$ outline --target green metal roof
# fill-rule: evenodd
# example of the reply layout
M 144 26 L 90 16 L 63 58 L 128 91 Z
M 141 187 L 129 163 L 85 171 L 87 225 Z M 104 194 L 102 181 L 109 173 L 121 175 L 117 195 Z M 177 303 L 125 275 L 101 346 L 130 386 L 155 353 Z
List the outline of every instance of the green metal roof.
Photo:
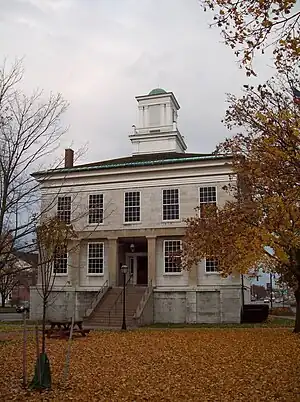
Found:
M 148 95 L 150 96 L 151 95 L 160 95 L 168 93 L 163 89 L 161 88 L 156 88 L 152 90 L 151 90 Z
M 180 163 L 193 162 L 205 160 L 227 159 L 231 157 L 227 155 L 212 155 L 194 156 L 165 159 L 148 160 L 142 161 L 135 161 L 131 162 L 127 161 L 125 162 L 107 163 L 103 162 L 98 164 L 75 166 L 71 168 L 65 168 L 51 169 L 47 171 L 43 171 L 34 173 L 33 176 L 52 173 L 64 173 L 86 171 L 92 171 L 102 169 L 122 168 L 131 167 L 136 167 L 151 166 L 171 164 Z

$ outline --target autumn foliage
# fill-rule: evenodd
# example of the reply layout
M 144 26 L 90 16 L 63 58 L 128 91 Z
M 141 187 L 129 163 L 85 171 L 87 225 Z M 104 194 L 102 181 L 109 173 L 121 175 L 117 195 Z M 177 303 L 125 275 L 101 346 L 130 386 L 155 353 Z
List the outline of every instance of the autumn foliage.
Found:
M 1 398 L 6 401 L 55 401 L 59 402 L 74 401 L 222 401 L 296 401 L 300 393 L 299 376 L 300 347 L 298 336 L 287 336 L 289 329 L 275 328 L 249 329 L 236 330 L 226 329 L 176 330 L 159 330 L 153 329 L 124 332 L 92 332 L 85 338 L 78 338 L 72 342 L 70 378 L 67 383 L 63 383 L 64 357 L 68 342 L 51 338 L 47 344 L 51 361 L 53 385 L 52 390 L 41 393 L 24 391 L 21 384 L 21 350 L 18 339 L 0 343 L 1 374 L 0 379 Z M 30 340 L 28 346 L 28 371 L 32 372 L 35 359 L 35 343 Z
M 212 25 L 218 26 L 221 30 L 226 44 L 232 48 L 246 70 L 248 76 L 255 74 L 252 64 L 255 54 L 259 52 L 264 53 L 267 48 L 271 46 L 277 67 L 285 69 L 299 60 L 300 56 L 300 12 L 297 6 L 297 0 L 275 0 L 271 1 L 259 0 L 199 0 L 205 11 L 211 9 L 214 13 Z
M 236 134 L 218 146 L 217 152 L 232 156 L 232 172 L 231 183 L 225 189 L 232 198 L 221 207 L 207 208 L 204 216 L 198 214 L 187 220 L 187 228 L 183 251 L 183 259 L 186 266 L 190 267 L 206 256 L 214 256 L 218 261 L 220 271 L 224 276 L 236 271 L 247 273 L 262 267 L 273 272 L 277 272 L 282 280 L 294 289 L 297 302 L 297 315 L 295 331 L 300 332 L 300 109 L 293 102 L 288 82 L 282 77 L 278 77 L 257 88 L 245 86 L 243 98 L 229 97 L 229 108 L 226 114 L 225 123 L 229 129 L 238 130 Z

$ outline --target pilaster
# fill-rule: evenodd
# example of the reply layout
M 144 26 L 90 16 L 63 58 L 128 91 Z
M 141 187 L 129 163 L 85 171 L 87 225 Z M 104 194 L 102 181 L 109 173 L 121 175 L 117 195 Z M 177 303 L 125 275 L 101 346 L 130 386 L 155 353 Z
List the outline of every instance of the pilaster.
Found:
M 69 276 L 68 274 L 71 284 L 71 286 L 75 288 L 79 286 L 80 284 L 80 255 L 81 249 L 80 244 L 80 240 L 73 240 L 71 244 L 70 251 L 68 252 L 69 258 L 68 264 L 68 268 L 70 271 Z
M 118 251 L 118 238 L 108 238 L 107 244 L 108 252 L 108 261 L 109 281 L 109 286 L 116 286 L 117 282 L 117 271 Z
M 151 280 L 152 281 L 152 285 L 155 286 L 156 280 L 156 237 L 154 236 L 149 236 L 147 237 L 148 255 L 148 282 L 149 284 Z

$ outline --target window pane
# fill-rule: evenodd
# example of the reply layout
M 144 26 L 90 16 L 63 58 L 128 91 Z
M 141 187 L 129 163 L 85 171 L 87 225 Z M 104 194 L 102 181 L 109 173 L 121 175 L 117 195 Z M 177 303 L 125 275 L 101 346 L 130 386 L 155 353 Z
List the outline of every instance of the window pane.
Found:
M 218 272 L 218 263 L 217 259 L 209 258 L 207 258 L 205 262 L 205 268 L 206 272 Z
M 124 218 L 125 222 L 139 222 L 140 220 L 140 192 L 126 192 L 125 195 L 125 203 L 124 208 L 125 206 L 124 214 Z
M 210 205 L 215 205 L 216 207 L 216 187 L 201 187 L 200 190 L 200 216 L 202 216 L 203 217 L 205 213 L 205 209 Z
M 57 212 L 58 219 L 66 223 L 70 223 L 71 219 L 71 197 L 69 196 L 65 197 L 58 197 Z
M 53 273 L 56 274 L 67 274 L 67 252 L 66 247 L 61 247 L 63 248 L 58 248 L 56 252 L 55 252 L 53 268 Z
M 103 194 L 95 194 L 89 196 L 89 222 L 90 224 L 99 223 L 103 223 Z
M 167 190 L 163 190 L 163 220 L 178 220 L 179 218 L 179 190 L 177 189 L 169 189 Z
M 164 264 L 165 272 L 168 273 L 181 272 L 181 260 L 180 256 L 181 246 L 181 240 L 168 240 L 164 241 Z
M 91 274 L 103 274 L 104 268 L 104 243 L 91 243 L 89 244 L 88 245 L 88 273 Z

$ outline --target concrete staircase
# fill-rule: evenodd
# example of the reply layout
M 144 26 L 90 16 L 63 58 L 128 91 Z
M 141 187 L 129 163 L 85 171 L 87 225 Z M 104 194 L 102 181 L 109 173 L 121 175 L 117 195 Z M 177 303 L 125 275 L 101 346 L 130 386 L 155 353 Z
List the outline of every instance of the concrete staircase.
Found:
M 105 295 L 88 318 L 84 322 L 84 328 L 121 328 L 123 317 L 123 300 L 122 287 L 113 287 L 107 291 Z M 126 290 L 126 321 L 127 327 L 134 327 L 135 325 L 134 315 L 139 304 L 146 290 L 146 287 L 127 285 Z

